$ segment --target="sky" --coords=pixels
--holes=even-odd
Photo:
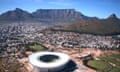
[[[0,0],[0,14],[1,14],[9,10],[14,10],[16,8],[20,8],[27,11],[31,13],[37,10],[38,9],[76,9],[74,10],[78,11],[87,16],[94,17],[102,18],[106,18],[112,14],[115,13],[117,16],[118,17],[120,18],[120,0]]]

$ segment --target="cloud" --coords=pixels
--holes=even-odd
[[[64,0],[54,0],[47,3],[51,4],[56,5],[68,6],[73,5],[71,3]]]

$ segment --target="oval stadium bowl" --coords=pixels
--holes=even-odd
[[[70,60],[70,58],[67,54],[56,52],[35,52],[37,53],[33,53],[33,54],[29,56],[29,61],[32,65],[34,67],[34,71],[37,72],[54,72],[62,70]]]

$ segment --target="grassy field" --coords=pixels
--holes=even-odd
[[[109,54],[111,55],[106,55],[99,57],[100,59],[106,62],[110,62],[118,66],[120,66],[120,54]]]
[[[114,67],[110,72],[120,72],[120,66],[116,66],[118,67]]]
[[[109,67],[109,65],[101,61],[91,60],[88,62],[88,65],[92,67],[101,72],[107,72],[107,71]]]
[[[38,51],[42,51],[46,49],[40,45],[30,45],[28,50],[31,51],[35,52]]]
[[[108,63],[112,63],[115,64],[115,65],[111,71],[109,72],[120,72],[120,54],[112,54],[108,55],[106,54],[105,56],[101,56],[100,59],[103,60]]]
[[[99,61],[93,60],[88,61],[88,64],[89,66],[94,68],[101,72],[107,72],[106,70],[110,69],[110,71],[109,72],[120,72],[120,54],[114,54],[110,53],[112,54],[105,54],[99,57],[100,60]],[[110,63],[114,64],[114,66],[110,65]]]

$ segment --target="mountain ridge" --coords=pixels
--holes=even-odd
[[[58,26],[50,29],[54,30],[69,31],[81,33],[98,34],[96,35],[109,35],[116,34],[120,34],[120,19],[118,18],[117,17],[115,14],[113,14],[108,17],[109,18],[103,19],[91,19],[80,21],[77,22],[72,24],[63,26]]]
[[[120,20],[114,13],[109,16],[105,19],[100,19],[96,17],[90,17],[86,16],[79,12],[73,9],[39,9],[34,12],[30,13],[21,9],[17,8],[14,10],[8,11],[0,15],[0,23],[3,24],[2,21],[9,24],[9,23],[14,22],[21,22],[25,24],[38,24],[43,25],[45,24],[54,26],[63,25],[60,27],[58,27],[58,31],[59,29],[61,30],[74,31],[82,33],[86,33],[103,34],[108,34],[119,33],[120,35]],[[56,29],[56,27],[52,28],[55,29]]]
[[[88,17],[79,12],[74,9],[39,9],[34,12],[30,13],[26,11],[19,8],[14,9],[16,10],[11,10],[4,13],[0,15],[0,21],[38,21],[38,22],[42,21],[57,22],[74,22],[80,20],[86,20],[90,18],[94,18],[92,17]]]
[[[14,10],[8,11],[0,15],[0,21],[4,20],[3,21],[5,20],[6,21],[23,21],[29,19],[31,19],[31,16],[28,12],[18,8],[17,8]]]
[[[33,20],[38,21],[48,21],[46,20],[51,21],[64,21],[62,22],[66,21],[69,22],[67,21],[73,22],[71,21],[75,22],[81,20],[96,19],[100,19],[97,17],[89,17],[85,15],[84,16],[81,12],[74,10],[76,9],[38,9],[35,11],[31,13],[28,12],[28,11],[18,8],[17,8],[13,10],[10,10],[1,14],[0,15],[0,21],[4,21],[2,20],[9,21],[7,20],[12,21],[27,21],[27,20],[31,21],[29,20],[33,21],[31,20],[35,21]],[[111,14],[111,17],[115,17],[119,18],[114,14],[115,13]]]

